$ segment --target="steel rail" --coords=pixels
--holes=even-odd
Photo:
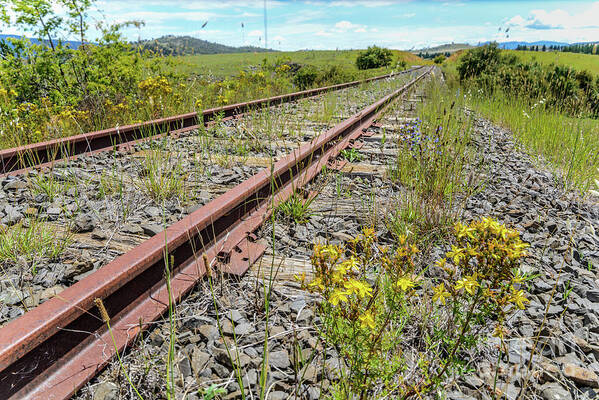
[[[328,91],[334,91],[411,72],[424,67],[419,66],[401,72],[378,76],[359,81],[353,81],[331,86],[323,87],[215,108],[204,110],[200,113],[195,112],[168,117],[141,123],[81,134],[68,137],[11,148],[0,151],[0,177],[10,174],[14,175],[22,173],[33,167],[43,167],[50,166],[57,161],[76,157],[80,155],[116,149],[171,132],[179,133],[197,128],[202,124],[207,124],[220,116],[227,118],[242,115],[247,112],[262,107],[270,107],[308,97],[312,97]]]
[[[268,218],[275,206],[313,178],[346,147],[363,134],[387,105],[431,72],[430,66],[415,79],[301,147],[199,209],[62,292],[0,329],[0,399],[67,399],[106,366],[113,356],[131,343],[139,332],[168,311],[169,292],[165,278],[166,265],[170,269],[172,301],[179,301],[206,273],[205,259],[210,270],[217,267],[230,274],[242,274],[266,249],[254,240],[253,232]],[[110,317],[110,331],[95,306],[95,299],[101,299]]]

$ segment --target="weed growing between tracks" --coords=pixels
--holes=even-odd
[[[388,228],[397,238],[412,234],[417,242],[431,241],[442,237],[459,213],[458,199],[470,195],[473,189],[468,175],[467,166],[472,163],[473,157],[468,146],[472,129],[470,118],[465,117],[462,111],[463,103],[461,98],[456,98],[447,90],[436,85],[429,85],[426,89],[428,101],[421,105],[416,120],[399,125],[398,157],[388,170],[391,179],[405,188],[406,192],[400,197],[395,212],[388,217]]]
[[[306,223],[311,215],[310,205],[314,198],[309,199],[305,199],[297,193],[295,193],[286,200],[280,203],[277,207],[277,212],[290,220],[292,220],[299,224]]]
[[[314,278],[307,282],[304,277],[298,277],[307,290],[320,294],[326,300],[317,308],[323,324],[318,329],[324,343],[335,348],[346,363],[339,368],[338,381],[333,385],[332,398],[384,398],[392,395],[402,399],[425,394],[435,389],[449,376],[462,373],[467,367],[464,355],[482,341],[490,331],[503,339],[503,322],[515,309],[524,309],[528,301],[519,285],[528,278],[518,270],[519,259],[524,256],[527,245],[520,240],[519,233],[488,218],[466,225],[456,224],[452,234],[455,245],[435,264],[442,273],[432,280],[424,277],[425,270],[418,269],[414,259],[419,250],[404,237],[400,238],[394,250],[377,245],[374,229],[366,229],[346,246],[316,245],[312,259]]]
[[[166,200],[175,197],[184,202],[186,198],[185,184],[187,173],[183,170],[182,161],[176,154],[174,155],[167,149],[158,148],[148,150],[141,161],[140,181],[138,184],[139,188],[147,193],[149,197],[158,203],[161,203]]]
[[[23,263],[35,274],[37,265],[42,261],[47,260],[54,260],[62,254],[72,241],[72,236],[68,232],[62,233],[57,233],[55,229],[47,224],[45,221],[34,218],[22,221],[11,227],[0,227],[0,259],[5,263],[7,262],[16,265]]]

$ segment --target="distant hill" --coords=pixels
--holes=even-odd
[[[180,36],[169,35],[154,39],[130,43],[135,46],[141,46],[145,50],[151,50],[152,52],[167,56],[170,55],[210,54],[236,53],[251,52],[271,52],[276,50],[260,48],[253,46],[236,47],[228,46],[199,39],[188,36]],[[76,49],[81,45],[81,41],[61,41],[70,47]],[[0,34],[0,40],[11,38],[21,39],[23,36],[15,35]],[[37,44],[41,43],[38,39],[28,38],[32,43]]]
[[[188,36],[181,36],[167,35],[155,39],[136,42],[136,46],[141,44],[142,48],[166,56],[171,55],[175,56],[180,55],[203,54],[243,53],[244,52],[271,52],[276,50],[260,48],[253,46],[236,47],[228,46]]]
[[[62,41],[62,43],[67,45],[72,48],[76,49],[81,45],[81,41],[72,41],[68,40],[66,41]],[[0,34],[0,40],[4,40],[9,38],[20,39],[24,37],[22,36],[16,35]],[[42,43],[37,39],[31,38],[27,38],[34,44],[38,44]],[[56,40],[55,43],[59,42],[60,41]],[[48,41],[44,41],[45,44]]]
[[[428,54],[437,53],[452,53],[461,50],[473,48],[474,46],[467,43],[452,43],[450,44],[445,44],[422,49],[412,50],[412,53],[430,53]]]

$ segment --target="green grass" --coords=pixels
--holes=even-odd
[[[250,66],[259,66],[265,58],[270,62],[280,58],[287,59],[295,63],[313,65],[317,67],[327,67],[335,65],[346,67],[350,72],[354,72],[364,77],[380,75],[392,70],[392,68],[383,68],[359,71],[354,63],[360,50],[344,50],[340,51],[306,51],[259,53],[246,53],[199,55],[184,56],[174,57],[167,69],[176,74],[212,76],[219,78],[229,77]],[[393,50],[394,56],[400,60],[404,60],[410,65],[418,65],[428,63],[411,53]]]
[[[310,206],[314,198],[306,199],[296,193],[295,193],[286,200],[280,203],[277,207],[277,211],[283,216],[289,220],[292,220],[299,224],[307,223],[311,215]]]
[[[566,65],[578,70],[586,70],[599,77],[599,56],[579,53],[559,52],[547,52],[525,51],[507,50],[504,52],[515,55],[524,62],[530,62],[535,61],[547,66],[552,63]]]
[[[581,190],[586,191],[593,188],[594,179],[599,179],[599,154],[597,150],[599,146],[599,120],[569,117],[553,110],[546,110],[541,107],[530,107],[526,101],[517,99],[500,92],[495,92],[492,97],[481,94],[471,94],[469,104],[473,108],[478,112],[512,131],[516,139],[523,144],[530,154],[534,156],[541,156],[555,168],[566,181]]]
[[[185,200],[186,191],[185,184],[187,174],[183,167],[181,159],[176,155],[161,149],[151,149],[146,152],[144,157],[141,161],[141,180],[138,184],[138,187],[159,204],[174,197]]]
[[[586,54],[551,51],[545,52],[506,50],[502,50],[503,54],[515,55],[523,62],[537,62],[543,65],[555,64],[568,66],[578,70],[586,70],[590,72],[595,76],[599,76],[599,56]],[[460,58],[464,55],[466,51],[458,51],[450,56],[446,63],[453,64],[458,62]]]
[[[26,223],[21,222],[11,227],[4,228],[0,228],[0,259],[15,265],[23,261],[32,267],[33,274],[35,273],[37,264],[43,260],[53,260],[60,256],[72,241],[72,236],[67,233],[61,234],[57,234],[55,228],[48,225],[42,220],[31,219]]]

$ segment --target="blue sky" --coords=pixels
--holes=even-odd
[[[301,1],[267,0],[268,30],[268,46],[278,50],[363,48],[372,44],[401,49],[419,48],[445,43],[520,40],[525,41],[548,40],[573,42],[599,40],[599,1],[534,1],[419,0],[390,1],[380,0],[362,1],[340,0],[336,1],[310,0]],[[96,12],[92,13],[92,19],[105,18],[111,21],[138,19],[146,21],[146,26],[140,30],[132,29],[125,32],[130,39],[158,37],[165,34],[188,35],[229,45],[264,45],[263,0],[245,1],[240,0],[198,1],[132,0],[100,0],[94,6],[103,11],[103,17]],[[207,25],[202,30],[201,25],[207,21]],[[6,30],[2,33],[14,33]]]

